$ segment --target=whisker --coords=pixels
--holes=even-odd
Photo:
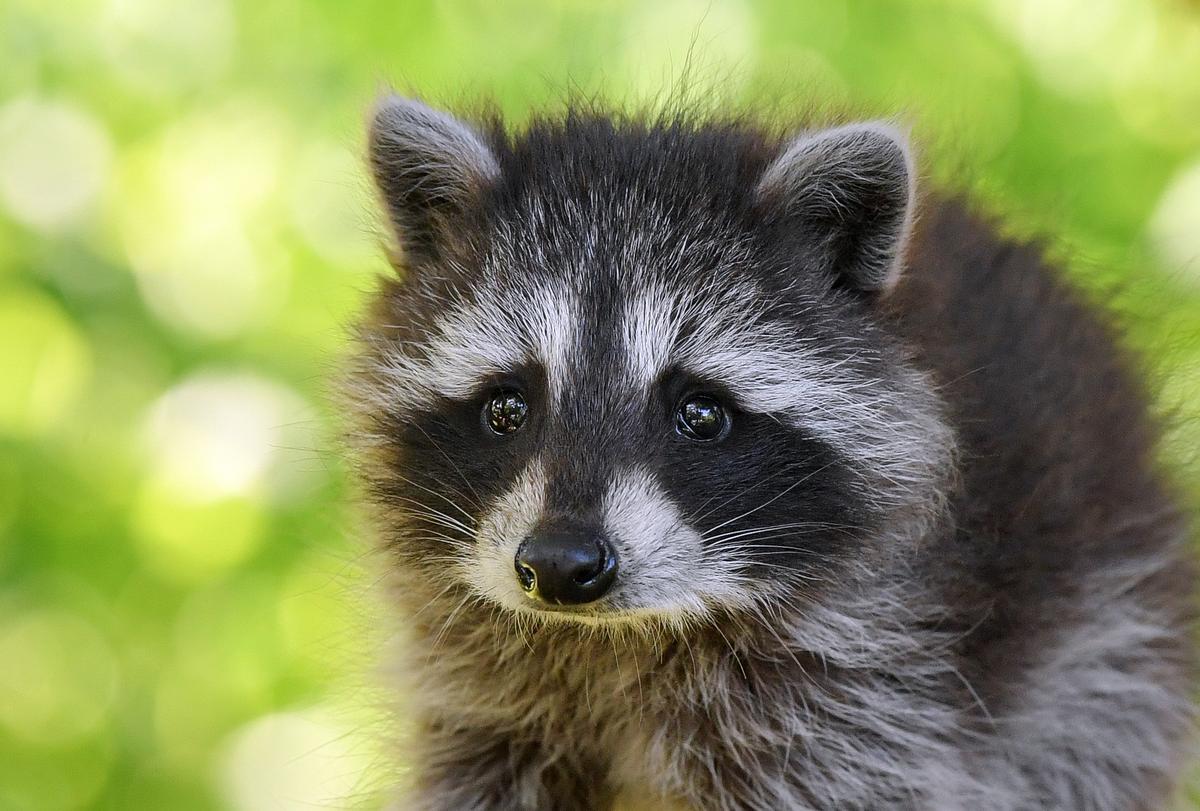
[[[473,516],[458,504],[443,493],[437,491],[423,485],[397,472],[393,472],[395,476],[406,483],[418,488],[447,502],[452,507],[460,512],[470,521],[474,521]],[[462,496],[463,494],[454,489],[449,487],[435,477],[432,477],[436,483],[455,491],[458,495]]]
[[[730,519],[728,519],[715,527],[711,528],[708,532],[712,532],[750,515],[770,505],[813,477],[831,466],[832,463],[828,463],[789,485],[780,492],[756,507]]]
[[[766,476],[755,480],[752,484],[744,488],[714,507],[699,515],[695,514],[702,508],[720,495],[720,493],[715,493],[699,505],[687,518],[689,523],[698,523],[709,515],[725,506],[734,500],[744,496],[758,487],[783,474],[788,468],[781,467]]]
[[[413,426],[417,428],[458,474],[463,481],[474,495],[478,504],[482,505],[484,500],[461,469],[454,461],[429,434],[426,430],[414,421]]]

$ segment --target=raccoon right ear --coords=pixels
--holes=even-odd
[[[400,247],[409,256],[434,252],[446,226],[464,213],[485,187],[499,175],[499,165],[492,151],[469,125],[448,114],[433,109],[417,101],[387,94],[375,104],[370,117],[368,143],[369,164]]]
[[[889,124],[875,122],[836,127],[796,137],[761,175],[756,196],[796,226],[821,260],[849,287],[864,291],[887,291],[898,280],[913,215],[915,175],[911,153],[904,135]]]

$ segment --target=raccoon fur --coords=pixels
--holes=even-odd
[[[400,684],[415,729],[400,759],[412,769],[396,808],[441,811],[524,809],[1155,809],[1164,807],[1190,752],[1193,574],[1183,513],[1155,463],[1157,436],[1144,393],[1106,317],[1072,289],[1035,248],[1007,240],[955,198],[921,190],[905,135],[881,122],[805,128],[783,138],[748,123],[671,114],[641,119],[574,109],[515,130],[496,120],[469,122],[407,99],[387,97],[372,111],[368,160],[395,237],[395,276],[382,279],[363,322],[349,389],[365,490],[376,520],[394,607],[407,636]]]

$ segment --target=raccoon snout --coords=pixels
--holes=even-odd
[[[601,533],[580,528],[560,528],[540,528],[524,540],[517,552],[514,565],[518,580],[526,593],[541,602],[560,605],[580,605],[596,601],[606,594],[615,582],[618,564],[615,549]]]

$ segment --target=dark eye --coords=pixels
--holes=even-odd
[[[719,438],[725,434],[730,424],[729,417],[720,402],[710,396],[696,395],[684,401],[680,406],[676,414],[676,427],[678,432],[684,436],[697,441],[711,441]]]
[[[514,433],[521,428],[527,418],[528,406],[522,394],[515,390],[506,390],[495,392],[484,405],[483,414],[484,421],[493,432],[499,435],[508,435]]]

